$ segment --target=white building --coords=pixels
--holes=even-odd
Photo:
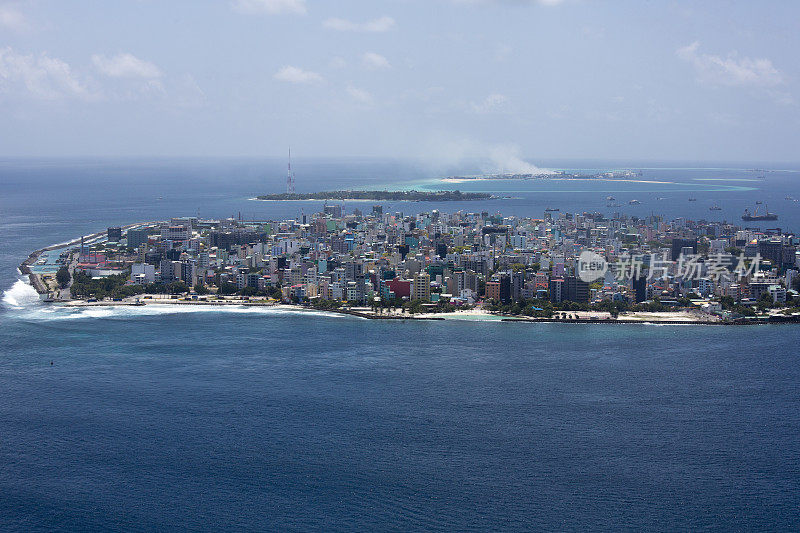
[[[155,266],[147,263],[134,263],[131,268],[131,280],[137,284],[148,284],[155,283],[156,276],[155,275]]]

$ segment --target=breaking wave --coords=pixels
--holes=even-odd
[[[314,316],[330,318],[350,318],[348,315],[283,308],[237,306],[217,306],[169,304],[151,304],[143,306],[91,306],[81,307],[49,306],[41,305],[34,309],[26,310],[22,317],[31,320],[68,320],[91,319],[125,319],[143,317],[188,314],[213,314],[246,315],[270,317],[295,316]]]
[[[23,280],[19,278],[10,289],[3,291],[2,302],[4,306],[14,309],[28,308],[34,306],[41,306],[38,294],[34,288]]]
[[[268,307],[237,305],[216,306],[208,305],[176,304],[150,304],[143,306],[92,306],[74,307],[46,304],[40,301],[38,294],[32,286],[22,280],[18,280],[10,289],[3,291],[2,305],[10,315],[20,319],[49,321],[54,320],[105,319],[124,319],[140,317],[184,314],[193,313],[251,315],[270,317],[295,316],[313,316],[331,318],[358,318],[342,314],[291,308],[282,306]]]

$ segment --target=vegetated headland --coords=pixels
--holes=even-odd
[[[363,200],[386,201],[461,201],[484,200],[493,198],[493,194],[481,192],[441,191],[420,191],[416,190],[398,191],[341,190],[309,193],[282,193],[256,196],[258,200],[286,201],[311,200]]]

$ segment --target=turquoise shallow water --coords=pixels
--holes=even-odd
[[[0,166],[0,282],[5,290],[0,308],[0,530],[256,529],[307,530],[757,529],[796,530],[800,519],[800,367],[796,350],[800,332],[795,326],[726,327],[523,324],[492,322],[388,322],[266,309],[98,309],[66,311],[43,307],[18,280],[14,267],[32,249],[115,224],[193,213],[221,216],[252,208],[259,215],[288,216],[300,206],[246,201],[265,179],[262,168],[249,162],[127,164]],[[319,163],[315,180],[348,184],[405,172],[389,163]],[[405,210],[431,207],[405,203]]]

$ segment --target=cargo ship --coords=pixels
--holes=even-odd
[[[757,206],[755,212],[751,214],[749,209],[745,209],[745,213],[741,217],[743,221],[774,221],[778,219],[778,214],[770,213],[767,208],[765,214],[759,214]]]

